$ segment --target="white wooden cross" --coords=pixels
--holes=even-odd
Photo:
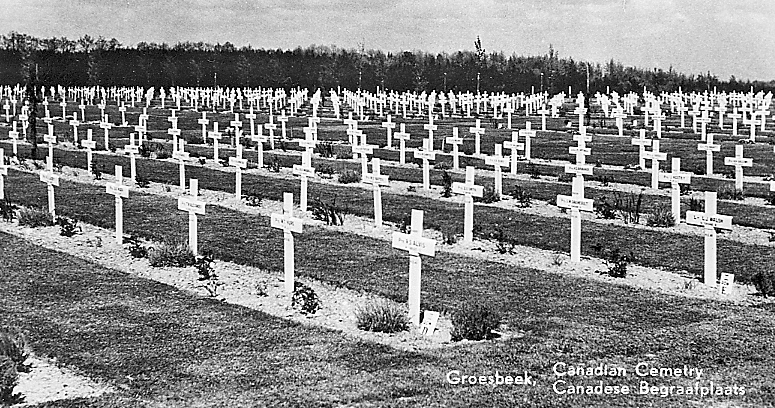
[[[438,126],[433,123],[433,116],[432,112],[429,116],[429,123],[424,125],[424,129],[428,131],[428,135],[429,145],[430,151],[432,151],[434,147],[434,140],[433,136],[434,136],[433,132],[437,130],[438,130]]]
[[[587,109],[583,107],[583,102],[578,106],[577,106],[573,113],[578,115],[579,123],[579,130],[581,133],[581,130],[584,125],[584,115],[586,114],[587,110]]]
[[[305,132],[306,136],[305,140],[299,142],[300,147],[305,147],[305,150],[302,154],[302,165],[293,165],[292,174],[300,176],[301,181],[300,196],[300,207],[301,211],[307,211],[308,182],[308,178],[314,176],[315,170],[312,165],[311,155],[316,143],[312,136],[314,129],[308,128]]]
[[[69,123],[73,128],[73,132],[74,142],[75,145],[78,145],[78,126],[80,125],[80,121],[78,121],[76,112],[74,112],[73,115],[73,119],[70,120]]]
[[[447,143],[452,145],[453,165],[453,169],[459,169],[459,145],[462,145],[463,139],[459,137],[459,132],[458,127],[453,127],[453,136],[445,138]]]
[[[518,142],[519,135],[519,131],[512,131],[511,133],[512,139],[503,142],[503,147],[511,150],[511,160],[510,158],[511,166],[511,174],[517,174],[518,151],[520,150],[525,151],[525,144],[521,142]]]
[[[465,183],[456,182],[452,183],[452,192],[456,194],[460,194],[464,195],[465,208],[464,229],[464,241],[469,243],[473,241],[473,227],[474,197],[483,197],[483,187],[481,186],[475,185],[475,178],[474,173],[476,169],[472,166],[466,166],[466,172]]]
[[[760,123],[760,121],[756,119],[756,115],[754,111],[751,111],[751,114],[750,119],[746,120],[744,118],[743,123],[749,125],[750,133],[749,140],[753,143],[755,143],[756,126]]]
[[[419,327],[420,321],[420,304],[421,282],[421,260],[420,255],[435,256],[435,248],[436,240],[422,237],[423,227],[423,211],[413,209],[411,217],[411,232],[408,234],[398,232],[394,232],[392,236],[392,247],[398,249],[408,251],[410,256],[409,277],[409,294],[408,299],[409,317],[412,324]]]
[[[720,103],[716,108],[716,110],[719,116],[718,120],[719,128],[723,130],[724,128],[724,116],[726,112],[726,105],[722,103]]]
[[[507,115],[507,128],[510,129],[512,128],[512,115],[515,111],[514,107],[513,107],[512,103],[508,103],[507,105],[503,110]]]
[[[354,154],[360,154],[361,164],[362,177],[368,173],[367,167],[368,157],[369,154],[373,154],[373,149],[377,146],[366,144],[366,137],[361,130],[361,144],[353,146],[352,150]]]
[[[234,113],[234,120],[230,121],[230,126],[234,128],[235,142],[235,143],[239,143],[239,139],[238,136],[241,132],[241,129],[243,125],[242,121],[239,120],[239,113]]]
[[[172,116],[167,117],[167,121],[171,123],[171,125],[173,128],[177,128],[178,118],[175,113],[176,113],[175,109],[170,109],[171,115]]]
[[[104,150],[108,151],[110,149],[109,144],[109,131],[112,127],[113,125],[112,124],[108,122],[108,116],[104,115],[104,119],[99,125],[100,128],[104,130]]]
[[[3,108],[5,111],[6,122],[10,122],[10,115],[11,117],[9,110],[10,110],[10,106],[7,99],[3,106]],[[65,105],[66,107],[66,104]]]
[[[18,149],[19,133],[17,130],[17,122],[13,120],[12,125],[12,130],[8,132],[9,138],[11,139],[12,143],[12,151],[14,155],[18,157]]]
[[[738,112],[736,105],[733,109],[733,113],[729,114],[727,114],[728,117],[732,119],[733,123],[732,130],[732,135],[734,136],[738,136],[738,120],[743,116],[742,114]]]
[[[172,155],[173,159],[179,160],[179,185],[182,192],[186,191],[185,166],[185,161],[190,158],[190,154],[185,151],[185,140],[181,138],[179,141],[179,145],[176,151]]]
[[[686,211],[686,224],[700,226],[705,228],[704,248],[705,252],[704,257],[704,283],[709,286],[716,286],[717,274],[717,228],[732,230],[732,217],[724,215],[717,214],[717,192],[705,191],[705,212]]]
[[[259,168],[264,168],[263,152],[264,148],[263,143],[268,141],[268,137],[263,134],[263,124],[258,124],[256,128],[257,133],[251,136],[251,141],[256,142],[257,162]]]
[[[283,140],[287,140],[287,132],[286,128],[289,118],[286,114],[285,110],[282,110],[280,115],[278,115],[278,122],[280,122],[281,126],[281,136]]]
[[[198,199],[198,179],[190,179],[190,190],[189,194],[178,198],[178,209],[182,211],[187,211],[189,216],[189,235],[188,240],[190,249],[195,256],[199,255],[198,248],[198,222],[197,215],[205,215],[205,202]]]
[[[375,158],[371,160],[372,168],[372,172],[363,175],[363,182],[367,184],[371,184],[373,187],[374,209],[375,227],[380,229],[383,225],[382,218],[382,209],[381,186],[388,186],[388,176],[380,174],[380,158]]]
[[[208,137],[213,139],[213,158],[214,162],[218,163],[219,159],[219,142],[222,137],[222,132],[218,130],[219,125],[217,121],[213,121],[214,126],[213,131],[208,132]]]
[[[400,153],[399,158],[399,163],[404,166],[405,162],[406,141],[410,139],[410,134],[406,132],[405,123],[400,123],[400,132],[396,132],[394,135],[395,138],[399,140],[399,149]]]
[[[81,144],[83,147],[87,149],[87,170],[90,175],[92,173],[92,169],[93,149],[96,149],[96,141],[93,140],[93,133],[92,129],[87,129],[87,140],[82,141]]]
[[[680,207],[680,184],[690,184],[691,180],[691,174],[680,171],[680,163],[681,159],[673,157],[672,162],[671,173],[660,173],[659,178],[659,182],[667,182],[671,183],[671,209],[676,225],[680,223],[681,218]]]
[[[551,112],[550,111],[545,105],[542,108],[537,111],[541,116],[541,129],[542,131],[546,131],[546,119],[547,115]]]
[[[235,183],[235,196],[237,200],[241,200],[242,194],[241,195],[242,185],[242,171],[247,168],[247,160],[243,158],[243,148],[242,144],[238,140],[236,148],[236,157],[229,157],[228,164],[236,168]]]
[[[752,167],[753,162],[751,158],[744,158],[743,153],[743,145],[735,145],[735,157],[725,157],[724,164],[735,167],[735,189],[741,191],[743,190],[743,167]]]
[[[129,187],[123,184],[123,179],[122,166],[116,165],[115,168],[115,182],[106,184],[106,193],[111,194],[115,196],[115,239],[118,244],[122,244],[123,240],[123,198],[129,198]]]
[[[139,146],[135,144],[135,134],[130,132],[129,139],[129,144],[124,146],[123,152],[130,155],[130,179],[132,182],[136,182],[136,155],[139,154]]]
[[[582,127],[582,134],[573,135],[573,140],[577,142],[577,146],[569,146],[569,154],[572,154],[576,156],[576,164],[585,164],[586,162],[585,157],[591,154],[591,149],[586,147],[586,142],[591,142],[592,136],[586,134],[586,128]]]
[[[388,114],[385,122],[382,122],[382,127],[387,129],[387,147],[388,149],[392,148],[392,130],[396,127],[396,123],[395,122],[391,122],[391,116],[392,115]]]
[[[685,115],[688,110],[688,108],[681,101],[677,109],[680,115],[680,126],[681,128],[685,128]]]
[[[481,123],[480,119],[476,119],[476,127],[469,127],[469,132],[475,135],[475,155],[481,155],[480,149],[481,135],[485,133],[485,129],[481,127]]]
[[[284,240],[284,288],[287,293],[293,293],[294,289],[294,241],[293,232],[298,233],[302,233],[302,220],[293,216],[293,193],[285,192],[284,196],[282,213],[271,213],[271,227],[283,230]]]
[[[651,160],[651,166],[652,176],[651,189],[658,189],[659,175],[659,161],[663,161],[667,159],[667,154],[659,151],[659,140],[652,140],[652,150],[644,153],[644,158],[650,160]]]
[[[495,173],[494,182],[494,189],[496,194],[501,195],[503,194],[502,183],[502,174],[501,167],[505,167],[510,165],[511,160],[507,157],[503,157],[502,152],[502,144],[495,144],[495,151],[493,156],[485,156],[485,164],[494,166]]]
[[[646,139],[646,129],[639,129],[639,138],[635,138],[631,139],[631,145],[635,145],[639,146],[639,166],[642,170],[645,169],[646,151],[646,146],[652,146],[652,139]]]
[[[571,232],[570,255],[570,262],[575,263],[580,262],[581,250],[581,215],[580,211],[593,211],[593,206],[594,200],[584,198],[583,192],[584,190],[584,178],[580,174],[573,178],[572,196],[560,195],[557,196],[557,203],[558,207],[571,209]],[[566,165],[566,173],[569,166],[588,166],[586,165]],[[589,174],[591,174],[591,166],[589,166]]]
[[[531,129],[531,122],[527,121],[526,124],[526,129],[519,130],[519,136],[523,136],[525,140],[524,144],[525,160],[531,161],[531,138],[536,136],[536,131]]]
[[[657,108],[654,113],[652,117],[653,125],[656,132],[656,138],[661,140],[662,134],[662,122],[667,118],[661,111],[661,109]]]
[[[61,101],[59,105],[62,109],[62,121],[66,121],[67,120],[66,115],[66,110],[67,104],[63,97],[62,103]],[[15,104],[14,105],[15,107]]]
[[[764,132],[766,127],[766,122],[767,118],[770,114],[769,109],[768,111],[768,106],[763,105],[759,108],[760,110],[756,113],[762,118],[758,121],[761,126],[760,131]]]
[[[277,125],[274,123],[273,116],[270,112],[270,115],[268,117],[269,121],[270,122],[263,125],[265,129],[269,130],[269,135],[270,149],[274,151],[274,141],[275,137],[274,132],[277,128]]]
[[[129,124],[128,123],[126,119],[126,114],[127,108],[123,103],[122,101],[122,105],[118,109],[121,115],[121,127],[125,127]]]
[[[5,160],[4,149],[0,148],[0,200],[5,200],[4,185],[4,179],[8,174],[8,165],[5,164]]]
[[[706,141],[707,135],[707,126],[711,121],[711,120],[707,115],[708,111],[707,110],[703,110],[703,116],[700,118],[695,120],[701,124],[701,141]]]
[[[709,176],[713,175],[713,152],[720,152],[722,146],[714,143],[714,133],[708,133],[707,137],[707,141],[704,145],[703,143],[698,144],[698,150],[702,151],[706,151],[706,175]]]
[[[430,190],[430,167],[429,160],[435,160],[435,152],[431,151],[429,145],[430,144],[428,139],[423,139],[423,150],[414,150],[414,158],[418,158],[423,160],[423,171],[422,169],[423,177],[422,188],[426,190]]]
[[[202,111],[202,118],[198,119],[196,122],[202,126],[202,137],[203,141],[207,141],[207,125],[208,125],[210,121],[206,118],[206,111]]]
[[[55,186],[59,187],[59,175],[55,174],[53,170],[53,159],[51,156],[47,156],[47,163],[46,170],[40,172],[40,181],[47,184],[48,196],[48,210],[52,217],[52,221],[56,221],[56,219],[54,189]]]

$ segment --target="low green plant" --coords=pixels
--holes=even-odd
[[[623,219],[624,223],[632,223],[637,224],[640,220],[642,200],[643,198],[643,190],[637,196],[633,193],[623,193],[616,191],[618,192],[614,192],[615,198],[614,204],[619,215]]]
[[[294,285],[294,291],[292,297],[292,307],[298,310],[303,314],[315,314],[320,308],[320,301],[314,290],[308,286],[298,281]]]
[[[437,161],[434,165],[434,169],[436,170],[445,171],[450,169],[451,167],[449,163],[445,161]]]
[[[480,202],[488,204],[500,201],[501,197],[499,193],[495,191],[494,185],[490,184],[486,184],[483,188],[483,193],[482,197],[474,197],[475,202]]]
[[[607,196],[603,196],[598,200],[596,201],[594,207],[595,213],[599,218],[606,219],[616,219],[616,208],[613,202],[609,201]]]
[[[186,267],[195,265],[196,258],[187,243],[183,242],[166,242],[153,247],[148,252],[148,259],[151,266],[158,267]]]
[[[728,185],[721,185],[717,190],[717,199],[738,200],[744,200],[744,195],[742,190],[737,189],[732,186]]]
[[[56,225],[60,226],[60,236],[71,237],[82,232],[81,228],[77,224],[77,220],[61,216],[56,219]]]
[[[0,214],[3,220],[7,222],[12,222],[16,217],[16,213],[19,207],[12,203],[7,195],[0,203]]]
[[[459,341],[465,339],[475,341],[494,338],[496,334],[492,332],[500,327],[502,317],[491,305],[470,301],[463,304],[460,309],[456,310],[452,315],[452,327],[451,335],[453,341]]]
[[[156,159],[162,160],[167,159],[171,157],[171,153],[160,144],[156,144],[154,150]]]
[[[759,271],[755,273],[751,279],[751,282],[758,291],[762,297],[766,298],[772,295],[775,295],[775,271],[768,270],[766,271]]]
[[[325,164],[318,166],[317,170],[316,168],[316,173],[322,177],[322,178],[326,178],[328,179],[332,178],[335,173],[334,169],[331,165]]]
[[[16,369],[16,364],[11,359],[4,355],[0,355],[0,405],[5,406],[10,406],[24,402],[23,396],[19,393],[14,393],[14,389],[18,384],[18,373]]]
[[[449,173],[448,171],[444,170],[442,174],[442,180],[443,190],[442,197],[448,198],[452,196],[452,185],[453,181],[452,177]]]
[[[356,323],[357,327],[361,330],[386,333],[393,333],[405,331],[409,330],[409,322],[407,310],[399,305],[386,301],[372,302],[355,310]]]
[[[136,186],[139,188],[147,188],[150,186],[150,182],[147,178],[139,176],[136,176],[135,181]]]
[[[342,148],[337,151],[336,155],[336,159],[346,160],[353,159],[353,154],[351,150],[345,149]]]
[[[213,255],[208,252],[206,252],[201,255],[196,257],[194,264],[195,267],[199,276],[198,280],[204,284],[200,285],[206,290],[211,297],[216,297],[218,294],[218,288],[224,284],[219,281],[219,277],[216,273],[215,269],[212,265],[214,259]]]
[[[689,211],[698,212],[703,212],[704,210],[704,201],[698,198],[694,197],[690,197],[689,204]]]
[[[490,233],[490,238],[494,240],[496,245],[496,250],[501,254],[515,254],[515,249],[517,245],[517,241],[515,237],[508,233],[506,231],[502,226],[497,226],[494,232]]]
[[[336,204],[336,197],[334,197],[331,203],[325,202],[318,198],[313,200],[310,206],[310,210],[312,213],[313,219],[324,221],[328,226],[342,226],[345,220],[346,215],[350,212],[348,206],[342,207]]]
[[[101,166],[96,165],[92,165],[92,175],[94,180],[101,180],[102,178],[103,172]]]
[[[53,226],[54,224],[51,214],[47,211],[36,208],[23,208],[18,211],[18,219],[19,225],[33,228]]]
[[[323,158],[331,158],[335,156],[335,151],[333,142],[322,142],[317,145],[314,150]]]
[[[144,246],[138,237],[133,235],[123,238],[123,243],[128,245],[128,250],[130,254],[134,258],[144,258],[148,256],[148,247]]]
[[[247,190],[243,193],[242,198],[247,206],[256,207],[261,206],[263,196],[256,188],[252,188]]]
[[[656,206],[651,213],[647,218],[646,225],[654,227],[671,227],[675,225],[676,221],[673,215],[671,206],[663,203]]]
[[[531,193],[520,185],[515,185],[513,190],[509,193],[517,202],[518,207],[523,208],[530,208],[532,204],[532,197]]]
[[[356,183],[361,181],[361,177],[360,173],[350,169],[344,169],[339,175],[338,181],[343,184],[347,184]]]
[[[607,269],[606,271],[599,270],[595,272],[617,278],[626,278],[627,274],[627,268],[630,263],[635,262],[635,258],[633,252],[631,251],[627,254],[623,254],[619,248],[610,249],[605,247],[602,243],[592,244],[591,248],[602,258],[606,265]]]
[[[24,364],[30,355],[30,348],[26,336],[20,329],[13,327],[2,327],[0,330],[0,356],[7,356],[15,365],[16,371],[25,373],[30,371],[31,366]]]
[[[272,155],[264,163],[266,168],[270,171],[279,173],[282,166],[280,161],[278,157],[273,155]]]
[[[447,223],[441,227],[442,237],[443,243],[447,245],[454,245],[457,241],[461,231],[459,224],[451,223]]]

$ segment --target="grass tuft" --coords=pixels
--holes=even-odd
[[[392,333],[407,331],[409,328],[409,321],[407,311],[402,307],[386,301],[372,302],[356,310],[355,314],[357,327],[362,330],[375,332]]]

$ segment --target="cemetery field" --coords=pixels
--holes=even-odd
[[[619,222],[615,224],[594,222],[585,227],[581,253],[590,256],[600,256],[594,245],[632,251],[638,264],[650,267],[659,267],[700,276],[702,271],[702,237],[699,230],[695,235],[678,234],[667,229],[654,228],[647,230]],[[481,239],[491,239],[500,228],[508,232],[508,239],[516,244],[563,252],[569,245],[569,223],[566,215],[555,208],[553,213],[534,214],[506,202],[503,206],[477,205],[476,223],[480,226],[475,235]],[[775,218],[775,208],[721,201],[719,208],[733,215],[738,225],[762,230],[757,241],[725,239],[721,234],[719,269],[734,270],[740,282],[749,282],[752,275],[769,270],[769,257],[775,255],[775,248],[767,241],[766,234]],[[385,192],[384,197],[383,219],[400,225],[412,208],[426,208],[425,222],[427,227],[445,233],[455,233],[462,231],[461,204],[440,199],[440,190],[434,197],[408,193],[394,194]],[[373,202],[370,190],[350,185],[310,182],[309,196],[331,203],[337,203],[355,215],[373,217]],[[259,173],[249,172],[243,175],[243,191],[254,193],[268,200],[281,201],[283,191],[291,191],[298,197],[299,187],[298,180],[275,176],[270,172],[263,171]],[[226,192],[234,192],[234,175],[217,168],[189,165],[186,170],[188,177],[197,178],[202,188]],[[45,187],[34,176],[15,173],[19,176],[15,184],[7,187],[12,200],[39,206],[45,205]],[[138,173],[150,181],[175,186],[178,178],[178,165],[173,162],[147,159],[137,159]],[[113,222],[110,214],[111,198],[95,187],[80,187],[75,189],[62,189],[63,198],[72,197],[76,215],[79,210],[75,205],[89,189],[95,189],[92,201],[105,203],[104,219],[96,224],[110,228]],[[567,192],[567,187],[556,183],[538,183],[530,180],[505,181],[505,189],[517,184],[536,193],[536,200],[551,199],[552,194]],[[84,168],[86,160],[84,152],[56,150],[63,165]],[[96,156],[95,164],[108,169],[121,164],[126,174],[129,167],[127,156]],[[668,196],[646,196],[643,205],[644,218],[657,203],[667,204]],[[590,190],[589,197],[612,197],[612,190]],[[410,179],[417,182],[416,169],[397,169],[402,172],[415,173]],[[144,226],[137,231],[147,235],[150,226]],[[761,254],[759,256],[744,256],[749,253]],[[354,162],[347,166],[358,167]]]
[[[772,334],[775,328],[771,310],[660,294],[611,283],[602,283],[441,252],[424,262],[423,308],[450,313],[472,297],[483,298],[503,312],[506,331],[517,334],[504,340],[460,343],[434,350],[408,352],[352,339],[346,334],[290,323],[249,309],[195,296],[165,285],[124,274],[0,233],[0,255],[5,261],[0,279],[8,295],[0,299],[4,323],[19,325],[29,332],[36,352],[77,367],[85,374],[114,384],[119,392],[77,402],[78,406],[108,407],[157,405],[176,406],[208,405],[239,406],[258,401],[269,406],[285,405],[442,406],[506,405],[533,406],[626,406],[634,396],[556,395],[551,387],[557,378],[552,369],[558,363],[594,366],[601,361],[633,372],[637,364],[678,367],[687,364],[705,369],[702,384],[712,381],[718,386],[746,385],[747,394],[735,400],[755,406],[775,404],[771,392],[774,373]],[[406,301],[405,258],[383,242],[330,229],[310,226],[297,242],[298,274]],[[202,246],[213,249],[220,259],[245,260],[281,274],[281,233],[269,228],[267,219],[213,207],[201,220]],[[185,221],[172,200],[134,192],[126,207],[126,223],[132,232],[160,240],[184,236]],[[87,186],[76,195],[72,183],[63,183],[59,200],[61,211],[89,223],[108,223],[111,201],[101,199],[105,191]],[[473,386],[449,384],[445,379],[450,370],[480,375],[529,373],[536,386]],[[656,385],[691,385],[693,380],[682,378],[638,378],[632,375],[623,380],[609,379],[605,383],[639,386],[641,380]],[[639,395],[638,403],[667,407],[696,406],[692,398]],[[40,196],[40,192],[18,174],[11,175],[21,180],[19,189]],[[573,377],[568,384],[596,384],[596,378]],[[70,406],[74,403],[60,402],[48,406]],[[706,404],[725,400],[702,399]]]

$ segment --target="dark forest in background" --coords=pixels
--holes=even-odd
[[[306,88],[327,90],[339,86],[374,91],[378,87],[401,91],[470,91],[515,93],[545,90],[555,94],[572,87],[573,91],[605,92],[607,87],[618,92],[642,92],[645,86],[651,92],[676,91],[681,87],[684,92],[712,90],[741,91],[775,90],[775,81],[737,81],[734,76],[723,81],[710,73],[693,75],[669,70],[626,67],[612,60],[604,64],[576,61],[570,57],[562,57],[550,46],[547,54],[540,56],[507,56],[502,53],[487,53],[478,38],[474,42],[475,50],[436,54],[419,51],[388,53],[376,50],[350,49],[316,45],[290,50],[255,49],[249,46],[238,48],[230,43],[216,44],[185,42],[173,45],[142,42],[133,47],[123,46],[117,39],[94,38],[87,35],[75,40],[64,38],[39,39],[25,34],[13,32],[0,37],[0,85],[24,84],[30,75],[36,75],[40,85],[87,86],[140,86],[147,87],[194,86]]]

